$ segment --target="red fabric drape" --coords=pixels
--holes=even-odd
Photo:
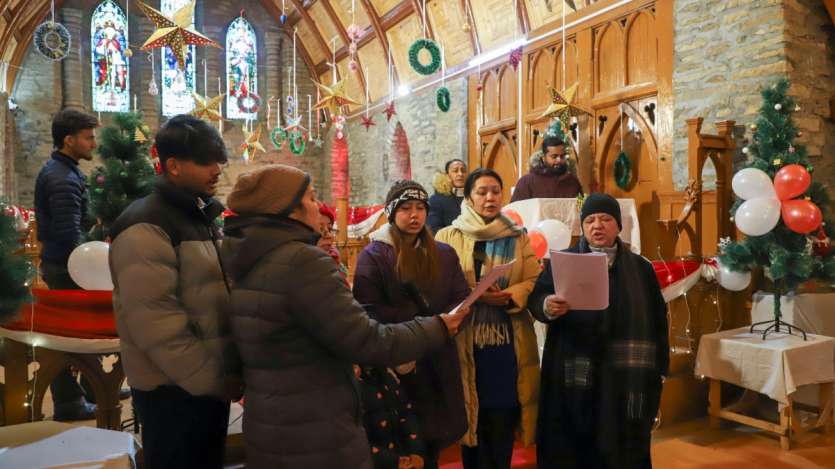
[[[686,277],[701,268],[701,262],[694,260],[680,260],[678,261],[654,261],[652,262],[659,284],[662,289]]]
[[[28,332],[31,328],[32,310],[34,305],[34,330],[42,333],[68,337],[94,339],[108,339],[117,337],[115,322],[112,306],[112,291],[63,290],[33,289],[34,303],[22,305],[18,320],[2,325],[3,328]]]

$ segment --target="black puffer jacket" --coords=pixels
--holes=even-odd
[[[71,252],[81,241],[82,233],[92,225],[87,214],[88,199],[86,189],[86,178],[79,168],[76,161],[56,150],[41,170],[36,180],[34,199],[38,229],[38,239],[42,244],[41,259],[52,263],[65,264]]]
[[[439,348],[447,339],[446,327],[438,317],[423,317],[396,325],[382,325],[371,319],[354,299],[331,258],[315,245],[317,235],[306,225],[283,217],[263,216],[228,218],[222,250],[222,258],[232,284],[232,331],[243,361],[246,398],[244,429],[248,468],[314,469],[339,467],[364,469],[372,467],[370,448],[363,428],[360,396],[351,363],[391,366],[417,359],[429,350]]]

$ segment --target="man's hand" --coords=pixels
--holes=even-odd
[[[439,316],[444,323],[450,336],[454,336],[458,333],[458,329],[463,320],[470,314],[471,310],[469,306],[468,307],[460,308],[454,313],[447,313],[439,315]]]
[[[556,295],[548,295],[544,302],[544,311],[547,316],[554,319],[562,316],[568,312],[569,306],[565,299]]]
[[[512,295],[510,292],[502,291],[499,286],[494,284],[488,288],[488,290],[483,293],[479,299],[479,301],[492,306],[507,306],[511,299]]]

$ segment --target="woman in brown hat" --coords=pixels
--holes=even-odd
[[[363,426],[359,392],[351,363],[391,366],[415,360],[446,343],[468,312],[422,317],[400,324],[382,325],[368,317],[344,283],[333,260],[317,246],[319,218],[319,209],[309,174],[293,167],[284,165],[268,165],[240,176],[228,200],[228,207],[240,215],[227,222],[221,256],[232,287],[232,332],[243,361],[246,398],[244,429],[248,468],[308,468],[331,467],[372,468],[371,453]]]

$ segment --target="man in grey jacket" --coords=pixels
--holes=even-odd
[[[212,196],[228,155],[222,138],[209,124],[192,116],[180,115],[169,120],[158,132],[155,142],[164,174],[152,194],[131,204],[111,227],[110,265],[114,287],[114,307],[124,369],[133,392],[133,400],[142,430],[145,468],[222,468],[230,401],[241,396],[240,378],[235,379],[236,355],[229,340],[228,319],[229,290],[218,254],[218,230],[213,221],[224,209]]]

